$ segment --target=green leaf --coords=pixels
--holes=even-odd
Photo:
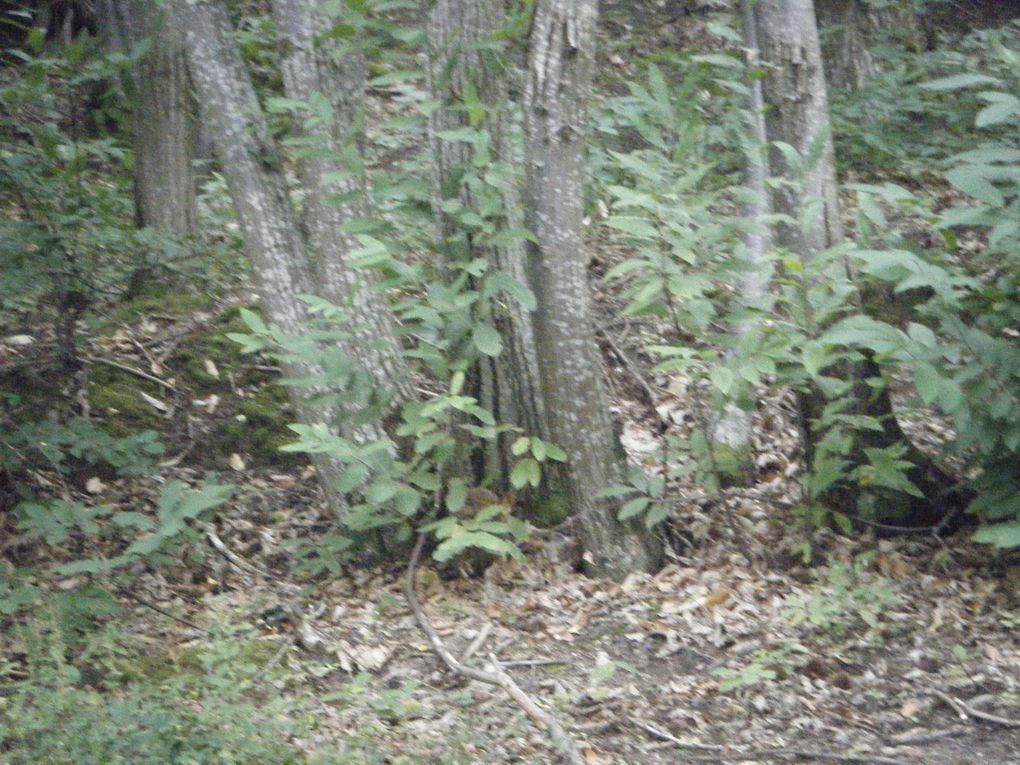
[[[923,89],[937,92],[944,91],[949,91],[972,87],[976,85],[984,85],[1000,82],[995,78],[990,76],[979,74],[960,74],[923,83],[919,86]]]
[[[736,381],[736,377],[733,371],[727,367],[715,367],[709,372],[709,377],[714,386],[724,395],[730,395]]]
[[[450,481],[447,491],[446,500],[446,506],[449,513],[455,514],[463,508],[466,500],[466,495],[467,489],[465,481],[459,478],[455,478]]]
[[[496,329],[487,324],[475,324],[472,333],[472,339],[475,346],[481,353],[490,356],[498,356],[502,350],[502,341],[500,335]]]
[[[369,484],[365,491],[365,501],[371,505],[378,506],[382,505],[395,496],[400,487],[395,481],[388,479],[380,479]]]
[[[921,361],[916,363],[914,367],[914,382],[920,396],[926,404],[932,404],[938,399],[942,389],[943,379],[936,369],[929,363]]]
[[[652,502],[651,498],[642,496],[631,500],[623,504],[618,513],[618,520],[623,521],[629,520],[644,511]]]
[[[522,456],[529,450],[531,438],[522,436],[517,439],[511,447],[511,453],[515,456]]]
[[[981,166],[972,166],[968,165],[953,169],[946,173],[946,178],[953,186],[974,198],[992,205],[999,207],[1003,206],[1005,202],[1004,196],[995,185],[988,180],[980,170]]]
[[[565,451],[557,445],[545,442],[546,457],[550,460],[558,462],[567,462],[567,455]]]
[[[502,557],[509,555],[518,558],[523,557],[519,549],[513,544],[490,533],[481,531],[464,531],[445,540],[436,548],[432,557],[438,562],[447,562],[458,554],[469,548],[476,547]]]
[[[980,529],[971,537],[976,543],[989,544],[999,549],[1012,549],[1020,547],[1020,521],[1015,521],[986,526]]]

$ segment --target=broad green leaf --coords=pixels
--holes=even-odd
[[[991,183],[981,171],[982,166],[974,166],[968,165],[953,169],[946,173],[946,179],[959,190],[979,200],[998,207],[1002,206],[1005,201],[1003,195],[995,185]]]
[[[475,346],[481,353],[490,356],[498,356],[502,350],[502,341],[499,332],[489,324],[474,324],[472,335],[472,339]]]
[[[960,74],[935,80],[920,84],[921,89],[933,91],[949,91],[981,85],[991,84],[1000,82],[995,78],[990,76],[979,74]]]
[[[626,521],[636,516],[642,512],[650,505],[652,500],[648,497],[641,496],[628,501],[621,506],[618,515],[619,521]]]

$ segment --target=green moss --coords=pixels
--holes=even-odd
[[[243,355],[238,344],[227,336],[232,333],[247,333],[248,329],[240,315],[240,306],[224,311],[205,332],[194,337],[168,358],[168,363],[182,379],[198,393],[221,393],[230,389],[230,379],[236,387],[264,382],[268,377],[265,373],[251,369],[250,358]],[[206,365],[207,359],[215,365],[218,375],[212,375]]]
[[[536,524],[542,527],[551,527],[559,525],[568,519],[571,514],[569,500],[561,494],[554,492],[549,492],[534,497],[528,504],[529,514]]]
[[[92,410],[105,417],[104,425],[112,435],[124,437],[145,429],[159,429],[164,422],[157,409],[143,399],[141,392],[160,400],[165,394],[160,387],[133,374],[105,365],[95,365],[90,369],[86,387]]]
[[[749,483],[753,476],[753,452],[750,445],[742,449],[737,449],[721,443],[715,443],[713,447],[713,454],[720,485],[726,487],[745,485]]]
[[[109,313],[99,331],[155,315],[168,316],[185,316],[210,307],[210,298],[207,294],[194,293],[183,290],[167,291],[146,290],[144,293],[118,306]]]
[[[287,391],[279,385],[267,384],[250,397],[240,400],[236,408],[237,417],[223,426],[222,450],[227,454],[235,452],[244,454],[258,462],[280,465],[302,462],[302,457],[279,451],[280,447],[295,441],[295,434],[287,426],[296,420],[288,400]]]

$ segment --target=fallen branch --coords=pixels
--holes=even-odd
[[[828,762],[844,763],[856,765],[909,765],[903,761],[876,756],[866,755],[842,755],[825,752],[787,748],[756,750],[740,753],[692,756],[685,758],[685,762],[689,763],[706,762],[704,763],[718,762],[766,759],[776,757],[793,757]]]
[[[451,671],[458,675],[501,688],[509,695],[536,725],[547,733],[554,747],[561,756],[572,765],[586,765],[574,742],[554,717],[535,703],[501,667],[495,656],[490,654],[491,672],[464,665],[450,653],[429,620],[418,600],[416,592],[415,574],[426,538],[424,534],[419,534],[406,571],[405,596],[420,628],[428,639],[433,651]]]
[[[726,747],[684,741],[648,723],[636,721],[637,725],[658,738],[681,748],[719,752],[715,754],[684,757],[684,762],[718,762],[767,759],[773,757],[795,757],[823,761],[861,765],[908,765],[902,761],[869,755],[842,755],[818,751],[787,748],[780,748],[728,753],[722,751]]]
[[[949,729],[901,737],[893,736],[886,739],[884,743],[890,747],[923,745],[950,738],[960,737],[966,734],[965,728],[961,727],[957,727]]]
[[[943,692],[937,689],[932,689],[932,693],[937,696],[953,708],[962,719],[971,718],[1010,728],[1020,728],[1020,721],[1002,717],[995,715],[976,709],[962,701]]]

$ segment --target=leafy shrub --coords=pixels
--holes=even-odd
[[[72,652],[56,633],[39,624],[25,642],[29,649],[29,678],[15,682],[5,681],[5,693],[0,695],[0,750],[9,765],[166,765],[171,762],[198,765],[310,765],[353,761],[342,754],[308,755],[290,740],[309,731],[280,697],[257,702],[252,681],[261,666],[254,662],[243,635],[229,635],[202,648],[182,670],[165,677],[138,675],[125,664],[125,658],[91,650],[86,660],[73,665],[64,658]],[[116,667],[126,679],[118,682]]]

